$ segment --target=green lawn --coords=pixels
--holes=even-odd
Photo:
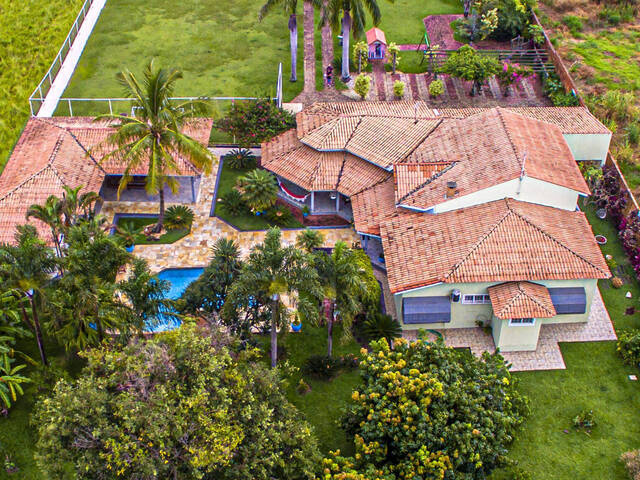
[[[28,101],[29,96],[45,73],[72,25],[78,10],[82,4],[82,0],[59,0],[55,2],[48,0],[32,0],[26,1],[0,0],[0,66],[2,73],[0,77],[0,150],[0,173],[30,113]]]
[[[167,230],[164,234],[160,236],[158,241],[150,241],[146,239],[146,236],[141,233],[136,236],[135,245],[160,244],[169,244],[173,243],[189,234],[191,230],[185,229],[177,229],[175,230]],[[134,228],[141,230],[148,225],[150,225],[157,222],[157,217],[143,217],[118,217],[117,226],[121,226],[126,223],[133,224]]]
[[[215,211],[215,215],[233,225],[240,230],[265,230],[273,225],[263,216],[257,216],[249,212],[247,212],[239,216],[234,216],[230,215],[217,203],[217,199],[222,197],[227,193],[234,189],[238,178],[252,169],[235,169],[230,167],[223,162],[223,166],[220,175],[217,193]],[[301,223],[294,219],[285,228],[293,228],[304,227]]]

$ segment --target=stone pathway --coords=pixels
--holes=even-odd
[[[566,366],[558,343],[568,342],[610,341],[618,339],[602,299],[600,292],[596,289],[588,321],[584,323],[546,324],[541,327],[536,351],[524,352],[502,352],[502,356],[512,365],[511,371],[520,371],[565,369]],[[440,330],[444,337],[445,343],[450,346],[470,348],[475,355],[480,356],[484,351],[495,352],[495,347],[492,336],[480,328],[461,328],[457,329],[446,329]],[[417,330],[404,332],[405,338],[413,339],[417,338]]]
[[[135,255],[148,261],[151,270],[155,273],[168,268],[201,267],[209,263],[210,248],[217,239],[222,237],[234,239],[239,247],[242,255],[246,256],[254,245],[263,241],[265,231],[239,231],[218,218],[210,216],[214,196],[218,165],[217,160],[210,175],[202,176],[197,202],[186,204],[194,210],[195,217],[190,234],[172,244],[142,245],[135,246]],[[158,209],[158,202],[105,202],[101,211],[111,222],[116,213],[156,213]],[[346,228],[329,228],[317,229],[325,238],[325,247],[332,247],[339,240],[345,241],[348,245],[359,241],[359,237],[350,226]],[[292,245],[301,229],[283,230],[283,243]],[[215,149],[214,153],[219,156],[226,153],[226,149]]]

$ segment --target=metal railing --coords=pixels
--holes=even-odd
[[[478,50],[482,54],[495,58],[500,61],[504,61],[508,60],[521,65],[529,67],[536,73],[548,73],[554,70],[554,65],[551,63],[546,50],[533,48],[535,49],[493,50]],[[457,50],[436,50],[431,53],[428,49],[424,54],[424,61],[428,63],[429,68],[437,67],[439,68],[443,66],[449,56]]]
[[[58,72],[59,72],[66,57],[92,4],[95,0],[85,0],[69,32],[52,63],[38,85],[33,91],[29,98],[30,110],[32,116],[36,114],[44,101]],[[34,111],[34,102],[40,102],[38,108]]]

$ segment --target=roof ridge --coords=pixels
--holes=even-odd
[[[458,161],[450,162],[448,166],[436,173],[424,182],[415,187],[396,202],[398,204],[399,204],[415,193],[429,184],[441,176],[452,168],[458,163]],[[394,181],[396,177],[395,174],[395,163],[394,166]]]
[[[338,174],[338,178],[335,186],[336,190],[341,181],[342,176],[346,162],[346,158],[347,154],[351,154],[351,152],[348,152],[347,147],[348,144],[351,140],[362,121],[362,117],[361,115],[358,122],[352,131],[349,137],[345,143],[343,152],[343,161],[340,170]]]
[[[8,191],[2,196],[0,196],[0,202],[4,201],[7,198],[13,194],[19,189],[32,180],[41,174],[41,173],[50,168],[55,171],[50,163],[48,163],[39,170],[35,172],[14,187]],[[56,173],[57,176],[62,180],[60,176]]]
[[[602,272],[606,274],[606,272],[589,260],[582,255],[575,251],[542,228],[530,220],[524,215],[517,211],[510,203],[508,198],[504,201],[506,201],[508,210],[510,211],[520,218],[528,224],[539,231],[547,237],[556,243],[564,248],[575,256],[579,258],[590,265],[597,270]],[[553,207],[547,207],[550,208],[555,208]]]
[[[520,159],[520,157],[509,130],[503,117],[504,109],[499,107],[495,107],[495,111],[497,112],[499,118],[506,136],[513,150],[516,160],[519,164],[522,170],[523,166],[523,162]],[[517,114],[515,111],[511,113]]]
[[[518,294],[511,298],[500,311],[500,313],[505,313],[506,310],[510,308],[515,301],[523,296],[524,296],[535,303],[544,310],[550,313],[552,313],[548,308],[534,297],[528,294],[522,287],[522,283],[529,283],[531,282],[516,281],[516,286],[518,290]]]
[[[507,204],[507,210],[505,214],[488,230],[486,234],[481,237],[471,248],[463,258],[462,260],[455,264],[448,273],[443,276],[445,279],[453,275],[453,274],[480,246],[485,242],[487,238],[493,234],[496,230],[513,212]],[[505,201],[506,204],[506,198]]]

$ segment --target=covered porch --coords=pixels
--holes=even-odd
[[[137,202],[159,202],[159,195],[148,195],[145,189],[146,181],[146,175],[134,175],[132,180],[121,194],[119,200],[117,193],[119,185],[122,175],[106,175],[99,193],[102,199],[106,201]],[[169,187],[165,187],[164,191],[165,203],[194,203],[197,201],[200,184],[200,176],[178,176],[174,179],[178,180],[179,190],[174,194]]]
[[[353,216],[350,198],[336,191],[308,191],[289,181],[281,177],[278,177],[278,183],[280,187],[278,196],[293,205],[301,209],[308,208],[310,215],[337,215],[349,221],[353,221]]]

